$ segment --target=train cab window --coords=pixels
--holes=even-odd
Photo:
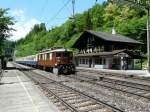
[[[70,53],[68,52],[64,52],[62,53],[63,57],[69,57]]]
[[[56,52],[56,57],[61,57],[61,52]]]

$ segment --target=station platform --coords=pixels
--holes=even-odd
[[[59,112],[59,111],[55,105],[51,102],[48,99],[40,89],[35,85],[34,85],[32,81],[28,78],[21,72],[14,68],[12,64],[10,63],[8,63],[8,69],[3,71],[3,76],[0,82],[0,112]]]
[[[79,70],[88,70],[101,72],[108,73],[112,73],[126,75],[130,75],[142,77],[150,77],[150,72],[149,74],[147,70],[119,70],[105,69],[92,68],[80,67],[76,67],[78,71]]]

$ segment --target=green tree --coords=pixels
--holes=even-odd
[[[75,14],[73,20],[68,19],[65,23],[60,26],[56,27],[53,28],[46,32],[46,28],[44,23],[39,24],[34,26],[32,30],[30,32],[25,38],[18,41],[17,44],[18,52],[18,56],[23,56],[36,53],[43,49],[53,47],[67,47],[71,48],[71,47],[75,41],[79,38],[82,32],[89,29],[99,31],[107,32],[111,32],[113,26],[115,25],[116,32],[117,34],[121,34],[135,39],[140,41],[144,43],[146,43],[146,30],[142,30],[147,28],[146,27],[146,13],[139,9],[134,8],[136,9],[131,8],[126,5],[118,5],[113,3],[105,2],[102,4],[97,4],[91,8],[86,11],[82,13]],[[146,44],[143,48],[142,46],[142,52],[145,52],[146,48]]]
[[[7,13],[9,9],[4,9],[0,8],[0,54],[1,56],[4,50],[3,45],[5,39],[6,41],[6,37],[7,39],[10,35],[10,32],[13,30],[10,26],[14,24],[13,18],[9,16],[7,16]]]

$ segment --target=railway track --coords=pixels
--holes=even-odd
[[[135,88],[141,90],[150,91],[150,85],[143,84],[131,82],[130,81],[120,80],[116,78],[113,79],[113,78],[102,76],[94,76],[94,77],[90,75],[77,74],[80,76],[83,76],[84,78],[88,78],[88,79],[101,81],[110,83],[114,83],[114,82],[119,85],[128,87]]]
[[[131,79],[137,81],[141,81],[150,82],[150,78],[144,77],[140,77],[133,75],[125,75],[117,73],[109,73],[102,71],[104,72],[99,71],[95,71],[87,70],[79,69],[78,72],[92,73],[99,75],[101,75],[111,77],[120,77],[126,79]]]
[[[52,80],[60,83],[66,86],[76,90],[87,95],[91,97],[102,101],[109,105],[110,105],[119,109],[125,112],[149,112],[150,108],[149,98],[148,100],[144,100],[144,103],[140,96],[132,97],[133,95],[126,94],[126,93],[115,90],[102,86],[101,87],[91,83],[84,81],[86,80],[90,81],[92,80],[96,82],[98,80],[94,79],[90,79],[84,78],[81,80],[73,78],[69,78],[68,76],[62,76],[64,75],[57,76],[53,74],[39,70],[32,70],[29,72],[33,71],[37,73],[34,75],[44,75],[45,78],[45,76],[48,78],[52,79]],[[98,110],[88,111],[87,109],[87,112],[100,112],[105,110],[105,112],[109,112],[113,111],[106,107],[106,109],[104,106],[104,109]],[[58,100],[53,94],[49,96],[51,96],[55,98],[57,100],[55,101],[60,103],[60,102],[59,98]],[[46,85],[46,84],[53,85],[48,82],[44,81],[43,80],[43,84]],[[76,101],[75,100],[76,104],[81,103]],[[64,110],[65,112],[69,112],[65,109]],[[66,103],[70,105],[67,101]],[[55,86],[55,88],[59,88],[57,87]],[[87,107],[85,106],[85,108],[89,108]],[[50,92],[47,93],[50,94]],[[61,93],[64,94],[64,93],[65,92]],[[66,106],[63,107],[66,108]],[[91,78],[93,77],[88,77]],[[49,91],[48,88],[47,90]],[[56,94],[55,91],[54,93]],[[80,112],[79,109],[78,111]],[[77,77],[76,75],[75,77]],[[142,99],[144,99],[143,97]],[[76,100],[78,100],[77,98]],[[138,99],[140,100],[137,100]]]
[[[138,96],[137,99],[140,98],[145,98],[146,100],[150,100],[150,86],[146,85],[145,85],[134,83],[124,81],[112,79],[104,77],[95,78],[90,76],[85,76],[84,74],[80,75],[82,74],[79,75],[79,74],[75,76],[73,75],[71,76],[67,76],[67,77],[76,79],[77,80],[84,81],[90,83],[92,83],[94,85],[105,87],[110,89],[126,93],[127,94],[133,95],[134,96]]]
[[[44,76],[31,71],[27,69],[18,69],[21,71],[30,78],[47,92],[47,93],[52,95],[63,104],[65,105],[65,109],[64,110],[65,112],[69,111],[76,112],[124,112],[124,110],[120,109],[115,106],[109,104],[105,102],[95,98],[85,93],[68,86],[65,85],[61,82],[56,81],[48,78]]]

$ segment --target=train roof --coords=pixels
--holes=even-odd
[[[55,49],[51,50],[51,49],[38,53],[39,54],[47,53],[56,52],[63,52],[68,51],[66,52],[71,52],[71,50],[65,48],[61,48],[59,49]]]

